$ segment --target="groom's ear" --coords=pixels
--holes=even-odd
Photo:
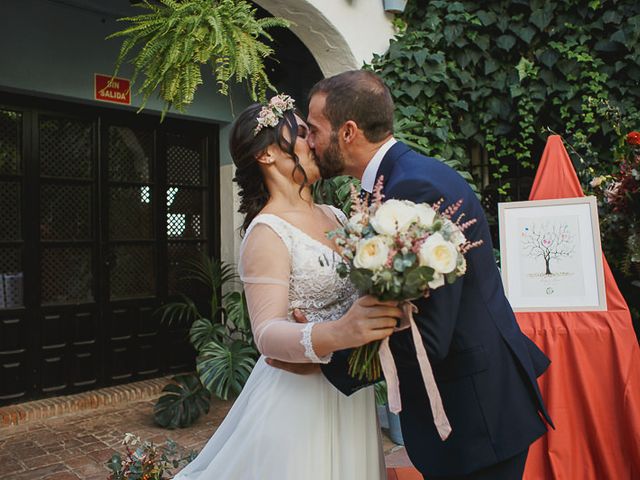
[[[359,129],[357,124],[354,120],[349,120],[343,124],[340,134],[342,140],[347,144],[351,143],[355,140],[357,133]]]

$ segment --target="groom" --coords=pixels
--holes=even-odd
[[[385,197],[432,203],[444,198],[444,207],[463,199],[462,210],[468,219],[474,218],[478,221],[465,232],[470,241],[482,240],[483,244],[467,253],[467,273],[455,282],[433,291],[429,298],[416,301],[419,311],[415,316],[452,429],[450,437],[443,442],[436,431],[416,357],[410,329],[395,333],[390,340],[391,349],[397,366],[402,404],[400,417],[406,448],[413,463],[428,480],[447,479],[521,479],[529,445],[546,432],[545,422],[552,426],[535,379],[546,370],[550,361],[520,330],[504,293],[499,272],[495,264],[487,221],[479,201],[464,179],[453,170],[436,159],[423,156],[393,138],[393,101],[387,88],[374,73],[359,70],[346,72],[320,81],[311,89],[308,122],[310,128],[309,145],[315,152],[320,170],[324,178],[345,174],[360,178],[363,189],[371,193],[377,178],[383,176]],[[322,367],[325,377],[348,396],[364,385],[347,375],[346,359],[349,352],[340,352],[330,364]]]

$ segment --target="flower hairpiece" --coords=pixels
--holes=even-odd
[[[257,125],[254,130],[254,136],[258,134],[264,127],[273,127],[277,126],[284,113],[295,108],[295,101],[290,96],[283,94],[278,94],[270,99],[269,103],[261,108],[260,112],[257,117]]]

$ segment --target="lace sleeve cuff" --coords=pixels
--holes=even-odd
[[[330,362],[332,357],[332,353],[326,356],[322,357],[318,357],[313,348],[312,340],[311,336],[314,323],[308,323],[302,330],[302,338],[299,342],[305,347],[305,356],[313,363],[321,363],[326,364]]]

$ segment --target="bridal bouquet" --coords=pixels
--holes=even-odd
[[[352,187],[352,212],[347,224],[327,235],[335,241],[343,260],[336,268],[341,277],[348,277],[361,292],[375,296],[382,300],[396,300],[404,303],[405,313],[411,315],[407,310],[414,308],[410,300],[428,296],[430,291],[448,283],[452,283],[466,272],[465,253],[482,242],[469,243],[463,233],[476,219],[463,221],[464,214],[460,214],[455,222],[452,218],[461,206],[462,200],[441,211],[441,201],[433,205],[392,199],[383,202],[382,177],[375,186],[371,204],[360,198]],[[355,349],[349,357],[349,374],[355,378],[373,381],[381,376],[381,366],[378,353],[381,342],[374,342]]]

